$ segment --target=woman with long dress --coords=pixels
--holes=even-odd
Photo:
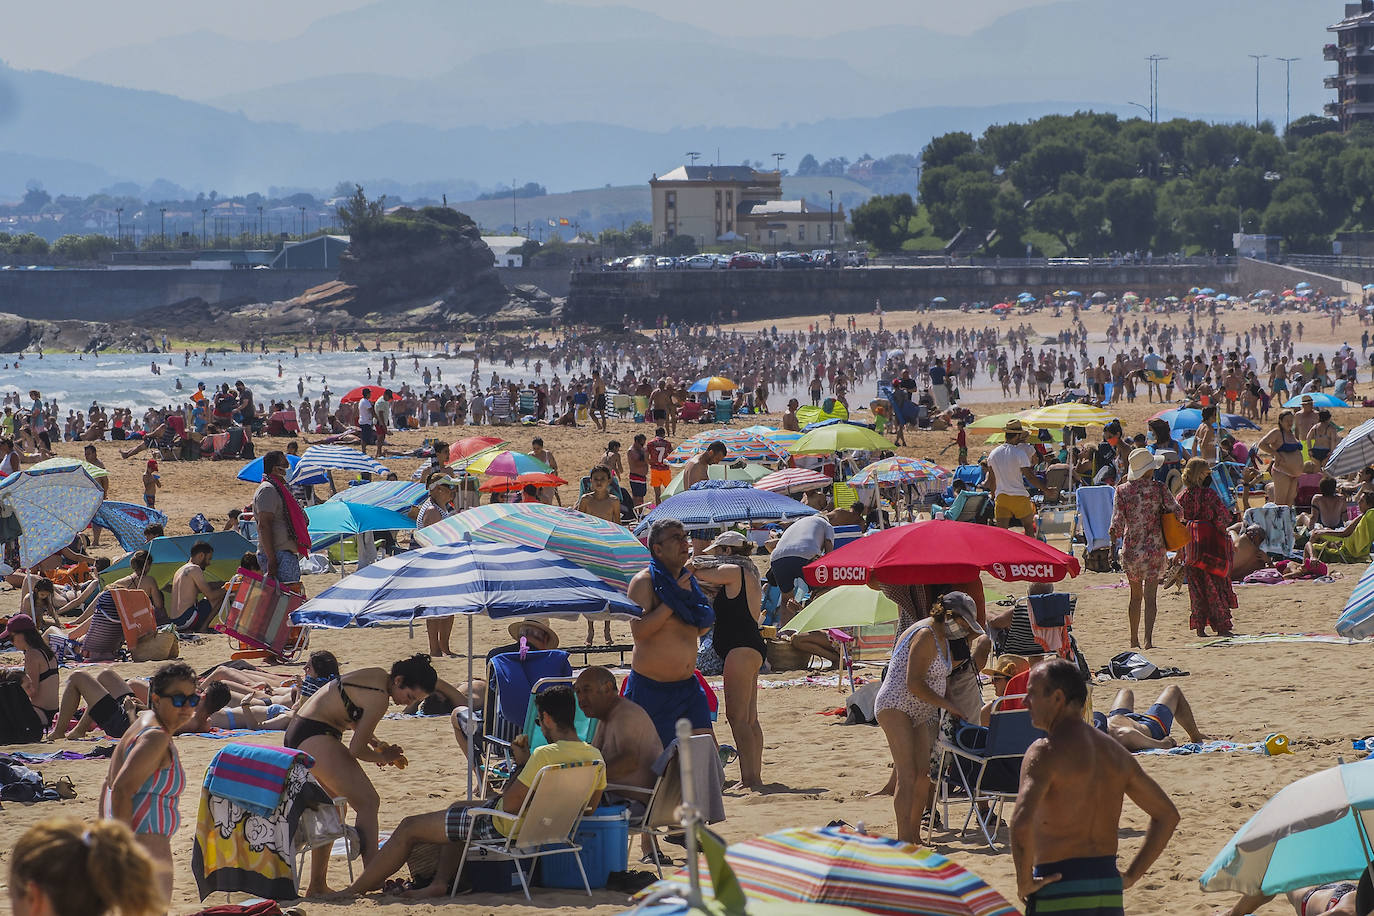
[[[1178,503],[1165,485],[1151,476],[1158,464],[1155,456],[1144,448],[1131,451],[1127,480],[1117,486],[1112,520],[1109,535],[1113,541],[1122,540],[1120,559],[1130,587],[1128,610],[1131,648],[1139,648],[1142,605],[1144,613],[1144,649],[1153,648],[1153,633],[1156,616],[1158,583],[1167,566],[1167,552],[1163,535],[1161,516],[1166,511],[1180,512]]]
[[[1183,475],[1185,489],[1179,497],[1182,519],[1189,524],[1190,542],[1185,557],[1185,569],[1190,601],[1190,628],[1203,638],[1209,625],[1220,636],[1232,635],[1232,609],[1237,606],[1237,599],[1230,580],[1232,542],[1227,530],[1233,517],[1211,485],[1211,468],[1205,460],[1194,457],[1186,466]]]

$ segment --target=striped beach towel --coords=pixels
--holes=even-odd
[[[234,743],[222,748],[215,756],[207,770],[203,786],[211,795],[224,798],[262,816],[269,816],[278,806],[286,787],[287,777],[291,767],[299,760],[307,766],[313,766],[313,758],[297,750],[280,747]]]

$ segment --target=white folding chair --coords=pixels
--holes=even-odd
[[[577,828],[605,769],[602,761],[544,766],[537,772],[519,812],[513,814],[493,808],[475,808],[468,811],[473,823],[466,840],[450,894],[456,894],[462,871],[470,852],[478,850],[495,859],[509,859],[514,862],[526,899],[530,899],[528,879],[520,863],[549,855],[570,853],[574,854],[588,897],[591,891],[580,855],[581,847],[575,840]],[[480,817],[512,822],[509,836],[487,840],[475,838],[476,822]]]

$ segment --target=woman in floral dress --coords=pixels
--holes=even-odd
[[[1188,462],[1183,473],[1185,488],[1179,498],[1183,520],[1189,524],[1190,538],[1185,567],[1190,599],[1190,627],[1200,637],[1207,637],[1206,628],[1210,625],[1220,637],[1232,635],[1231,610],[1237,606],[1237,599],[1230,580],[1232,545],[1227,529],[1234,519],[1211,484],[1211,468],[1204,459],[1194,458]]]
[[[1167,552],[1162,531],[1161,516],[1165,511],[1180,512],[1178,503],[1166,487],[1151,476],[1157,465],[1155,457],[1145,448],[1131,451],[1127,480],[1117,487],[1110,538],[1123,541],[1120,559],[1130,587],[1128,611],[1132,648],[1141,648],[1139,631],[1143,603],[1145,635],[1144,648],[1153,648],[1153,633],[1157,610],[1158,583],[1167,566]]]

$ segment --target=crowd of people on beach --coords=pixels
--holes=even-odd
[[[614,524],[634,524],[673,481],[672,453],[698,374],[738,377],[734,407],[762,412],[790,391],[779,429],[798,433],[801,401],[873,409],[872,426],[893,438],[894,450],[850,457],[857,464],[894,454],[905,427],[950,429],[965,456],[970,424],[956,390],[986,379],[1045,403],[1077,402],[1106,410],[1139,397],[1198,417],[1191,428],[1161,416],[1134,432],[1115,419],[1098,427],[1043,429],[1010,417],[995,430],[1003,440],[970,463],[945,497],[838,504],[834,488],[797,495],[817,513],[773,530],[692,531],[675,519],[655,520],[643,537],[651,561],[627,586],[638,608],[625,683],[597,664],[533,699],[542,746],[515,739],[511,776],[493,793],[384,824],[382,795],[365,765],[406,766],[404,749],[377,739],[376,728],[393,708],[449,716],[456,748],[467,755],[493,688],[486,677],[456,686],[440,678],[432,659],[450,655],[451,620],[428,620],[429,651],[380,667],[346,669],[330,651],[311,652],[296,678],[236,662],[198,673],[179,660],[127,681],[109,666],[62,672],[59,651],[93,663],[117,659],[123,638],[115,590],[142,591],[161,624],[201,633],[217,619],[227,586],[206,577],[214,547],[200,541],[167,582],[154,575],[148,549],[131,553],[126,576],[101,586],[102,563],[81,539],[12,578],[21,600],[0,636],[23,656],[16,670],[41,731],[54,741],[100,731],[116,742],[94,824],[50,820],[24,834],[11,859],[11,891],[35,913],[163,912],[171,896],[180,799],[188,783],[174,736],[224,728],[281,730],[283,746],[311,755],[313,778],[351,809],[364,868],[344,891],[330,889],[328,848],[316,850],[303,891],[310,896],[350,896],[380,890],[424,898],[449,894],[465,842],[508,836],[513,822],[477,809],[517,815],[545,766],[600,765],[586,808],[608,799],[643,806],[683,718],[695,734],[715,735],[706,667],[723,676],[723,710],[735,746],[720,744],[721,760],[738,761],[740,789],[766,792],[764,733],[758,710],[759,675],[770,666],[770,642],[779,632],[796,652],[838,663],[841,654],[823,634],[785,634],[803,604],[804,567],[836,550],[838,528],[863,531],[983,493],[982,521],[1043,538],[1042,517],[1060,495],[1085,487],[1113,488],[1104,547],[1088,552],[1088,569],[1121,573],[1130,589],[1122,635],[1135,650],[1153,648],[1159,587],[1188,586],[1191,630],[1201,637],[1235,635],[1236,582],[1325,577],[1329,564],[1367,561],[1374,538],[1374,467],[1334,476],[1323,469],[1344,436],[1321,397],[1352,403],[1371,334],[1330,354],[1303,351],[1301,319],[1227,328],[1220,312],[1115,312],[1105,333],[1109,353],[1092,360],[1081,315],[1051,338],[1029,326],[860,328],[853,318],[796,331],[733,332],[673,325],[599,349],[572,336],[552,344],[521,379],[482,378],[477,357],[467,385],[444,383],[441,368],[407,357],[416,378],[395,384],[397,357],[383,354],[358,399],[338,399],[321,377],[318,396],[263,400],[242,383],[197,389],[183,406],[144,412],[94,405],[63,420],[38,391],[5,396],[0,474],[51,456],[56,441],[82,441],[90,468],[103,468],[96,442],[122,441],[121,457],[169,447],[211,458],[247,458],[270,437],[298,432],[387,452],[387,430],[520,421],[518,404],[533,390],[531,421],[609,429],[611,395],[636,397],[646,425],[626,449],[612,439],[571,508]],[[1179,811],[1132,753],[1175,746],[1174,725],[1193,743],[1208,741],[1183,690],[1171,686],[1139,712],[1133,690],[1121,690],[1104,714],[1091,703],[1092,669],[1073,639],[1048,647],[1029,607],[1054,587],[1039,583],[1005,608],[988,607],[980,582],[878,586],[899,608],[890,661],[871,702],[891,753],[895,835],[915,844],[938,825],[929,773],[940,734],[987,727],[995,712],[1023,707],[1046,737],[1030,746],[1012,786],[1019,794],[1009,833],[1019,892],[1033,912],[1121,912],[1122,893],[1143,878],[1179,824]],[[259,543],[238,565],[299,593],[311,543],[303,510],[315,494],[290,482],[288,450],[268,449],[250,506]],[[415,471],[427,494],[413,514],[422,527],[469,508],[466,478],[436,445]],[[559,650],[559,634],[533,617],[510,624],[512,641],[487,655]],[[1119,872],[1116,857],[1123,798],[1143,808],[1150,822],[1136,856]],[[61,886],[46,862],[81,847],[91,874],[120,870],[76,888]],[[728,449],[710,441],[680,466],[683,490],[707,480]],[[427,880],[404,886],[393,878],[421,843],[443,848]],[[490,499],[547,503],[557,490],[532,486]],[[145,504],[154,506],[160,483],[154,458],[143,478]],[[531,434],[529,454],[558,470],[542,439]],[[578,713],[601,724],[589,742],[576,728]],[[672,861],[646,837],[643,863]],[[838,474],[843,462],[793,460]],[[851,400],[864,383],[878,387],[873,401]],[[1345,892],[1316,889],[1339,906]],[[1238,901],[1236,916],[1264,900]]]

